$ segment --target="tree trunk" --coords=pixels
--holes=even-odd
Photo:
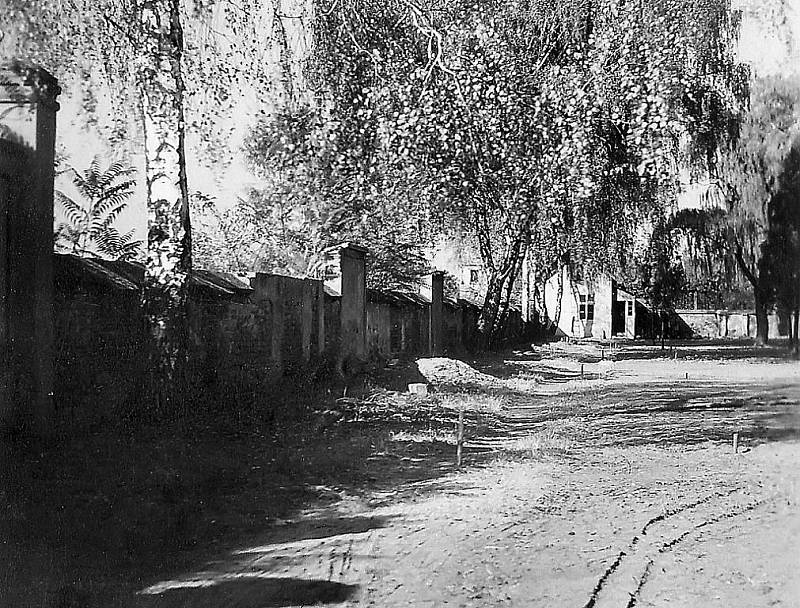
[[[493,251],[490,224],[489,219],[476,210],[478,240],[481,257],[485,268],[489,269],[489,277],[485,299],[478,321],[478,332],[481,337],[479,346],[483,349],[491,349],[499,346],[499,342],[507,321],[511,294],[516,278],[521,272],[522,264],[528,249],[530,238],[529,226],[525,225],[508,231],[508,241],[498,265]]]
[[[144,38],[143,49],[144,59],[138,81],[144,130],[148,203],[148,244],[143,301],[154,339],[150,370],[150,385],[155,407],[164,412],[175,412],[177,403],[186,392],[184,373],[186,368],[188,336],[187,288],[188,274],[191,269],[191,235],[185,153],[184,88],[182,69],[183,36],[180,13],[180,0],[156,0],[144,5],[141,15]]]
[[[736,261],[745,276],[753,287],[755,304],[756,320],[756,327],[755,346],[763,346],[768,343],[769,335],[768,315],[767,306],[767,298],[762,284],[764,283],[764,275],[763,268],[757,277],[756,270],[750,267],[745,261],[741,245],[737,244],[734,251]]]
[[[490,274],[487,286],[487,290],[482,309],[478,319],[478,330],[480,337],[480,342],[479,347],[483,350],[488,350],[493,347],[497,339],[498,334],[500,330],[499,326],[500,306],[505,285],[501,274],[495,271]]]
[[[764,296],[757,287],[754,291],[755,296],[756,327],[755,346],[763,346],[768,344],[769,336],[769,329],[767,305]]]
[[[508,254],[503,261],[500,270],[495,270],[490,273],[484,305],[478,320],[478,330],[481,337],[481,348],[486,349],[499,348],[507,322],[511,296],[515,280],[520,273],[523,260],[527,250],[527,243],[521,237],[510,249]]]

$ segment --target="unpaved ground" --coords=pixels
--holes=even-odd
[[[501,363],[486,364],[480,371],[503,380],[507,410],[504,426],[492,434],[471,437],[466,450],[493,450],[489,462],[441,478],[344,499],[323,509],[310,510],[272,527],[257,543],[245,544],[211,562],[142,584],[132,604],[143,607],[254,607],[332,604],[351,606],[672,606],[800,606],[800,491],[798,487],[800,370],[796,361],[742,357],[742,352],[681,348],[676,355],[644,347],[616,353],[616,361],[600,360],[596,347],[567,350],[520,353]],[[732,454],[730,436],[740,431],[743,453]]]

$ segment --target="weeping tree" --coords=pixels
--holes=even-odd
[[[790,325],[789,340],[796,354],[800,349],[800,133],[795,133],[789,149],[784,158],[781,171],[778,177],[778,190],[770,202],[770,228],[765,245],[765,255],[770,261],[770,272],[772,281],[775,286],[775,298],[780,309],[789,315]]]
[[[713,221],[709,227],[720,235],[727,254],[736,264],[753,289],[757,325],[756,344],[766,344],[769,339],[768,310],[779,294],[790,310],[796,309],[794,298],[796,279],[792,270],[797,266],[796,229],[798,222],[796,205],[798,164],[797,148],[800,134],[800,83],[792,78],[758,78],[752,83],[749,107],[744,116],[738,136],[721,147],[713,165],[713,183],[706,196],[708,204],[723,211],[710,217]]]
[[[664,0],[652,3],[576,0],[568,3],[491,1],[429,2],[344,0],[318,4],[312,65],[314,80],[333,119],[347,126],[357,144],[355,155],[361,162],[361,181],[366,184],[386,166],[411,167],[412,178],[436,191],[439,202],[435,210],[473,231],[490,280],[479,324],[487,346],[500,336],[516,278],[527,255],[542,274],[563,260],[592,269],[613,269],[621,264],[640,224],[661,211],[674,192],[679,163],[705,165],[711,152],[735,125],[736,100],[744,77],[732,57],[730,45],[736,24],[725,1]]]

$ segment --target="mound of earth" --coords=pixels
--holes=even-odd
[[[490,375],[477,371],[468,364],[461,361],[444,357],[423,358],[416,361],[419,372],[427,381],[438,388],[466,390],[483,390],[500,387],[501,383],[498,379]]]

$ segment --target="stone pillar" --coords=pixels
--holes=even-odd
[[[340,250],[341,294],[341,309],[340,313],[341,327],[341,335],[339,361],[341,370],[344,362],[353,359],[363,362],[366,358],[366,269],[365,265],[367,250],[362,247],[346,243]]]
[[[326,344],[325,307],[325,292],[324,283],[320,281],[317,281],[316,303],[317,325],[317,354],[321,356],[325,351]]]
[[[283,344],[285,323],[284,318],[284,299],[283,286],[280,277],[263,273],[258,273],[251,281],[251,286],[254,290],[254,300],[266,308],[269,315],[270,327],[270,359],[272,374],[275,379],[283,374]]]
[[[444,272],[440,271],[434,271],[431,276],[431,289],[429,315],[429,349],[431,356],[440,356],[443,352],[443,296]]]
[[[313,326],[315,322],[314,307],[316,300],[316,285],[314,281],[308,280],[303,280],[301,287],[301,331],[302,359],[304,363],[308,363],[312,355],[312,348],[316,345],[312,345],[313,333]]]
[[[47,434],[53,411],[54,362],[53,275],[53,198],[57,97],[61,91],[56,80],[44,70],[15,64],[0,66],[0,218],[6,226],[0,234],[0,268],[3,278],[0,287],[0,364],[5,373],[0,376],[0,426],[20,428]]]

